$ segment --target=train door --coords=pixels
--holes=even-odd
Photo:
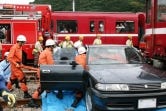
[[[103,19],[90,19],[90,24],[89,22],[90,29],[90,33],[96,33],[94,34],[104,33],[105,31],[105,20]]]
[[[92,39],[94,39],[89,41],[93,41],[95,38],[97,34],[101,34],[101,36],[102,41],[106,41],[104,39],[106,38],[102,36],[103,33],[104,35],[105,31],[105,26],[106,24],[104,19],[100,19],[94,18],[95,19],[90,19],[89,24],[89,28],[90,34],[91,34],[94,36],[90,38]]]

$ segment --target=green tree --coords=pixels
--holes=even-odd
[[[78,11],[94,11],[115,12],[119,12],[117,11],[124,12],[140,12],[144,11],[145,1],[146,0],[75,0],[75,10]],[[50,4],[52,6],[52,10],[55,11],[72,11],[72,0],[37,0],[33,3],[40,4]]]

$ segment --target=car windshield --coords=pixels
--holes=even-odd
[[[89,46],[88,53],[88,64],[106,64],[104,65],[111,64],[121,64],[134,63],[138,64],[136,63],[140,63],[142,62],[142,58],[138,52],[133,48],[131,47],[111,45],[104,45],[100,46]]]
[[[74,48],[57,48],[59,49],[54,49],[54,55],[53,53],[54,57],[54,60],[74,60],[76,53],[76,49]]]

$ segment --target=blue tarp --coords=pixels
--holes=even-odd
[[[63,99],[59,100],[61,99],[56,98],[56,97],[55,93],[47,93],[47,97],[46,94],[46,93],[45,91],[42,95],[42,111],[66,111],[68,109],[72,108],[71,105],[75,98],[75,93],[72,91],[63,91]],[[86,111],[85,100],[85,98],[83,98],[78,105],[77,108],[73,108],[74,110],[75,111]],[[166,111],[166,108],[163,108],[154,110],[152,111]]]
[[[155,110],[153,111],[166,111],[166,108],[164,108]]]
[[[71,107],[71,105],[73,102],[75,98],[75,93],[72,91],[63,91],[63,99],[59,100],[61,99],[56,98],[56,97],[55,93],[50,92],[49,94],[48,92],[46,97],[46,93],[45,91],[42,95],[42,111],[64,111],[71,108],[75,110],[73,111],[86,111],[85,103],[85,99],[84,98],[81,100],[76,108]]]

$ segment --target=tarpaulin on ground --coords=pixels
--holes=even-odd
[[[75,98],[75,93],[72,91],[63,91],[63,99],[59,100],[61,99],[56,98],[56,94],[51,92],[49,94],[48,92],[46,97],[46,92],[45,91],[42,95],[42,111],[66,111],[70,109],[75,109],[72,111],[86,111],[85,103],[85,99],[84,98],[81,100],[76,108],[71,107],[71,105],[73,102]]]
[[[166,108],[160,108],[162,109],[153,110],[156,111],[166,111]]]
[[[46,97],[46,93],[45,91],[42,95],[42,111],[67,111],[68,108],[68,110],[70,109],[74,109],[74,111],[86,111],[85,100],[85,98],[82,99],[78,105],[77,108],[72,108],[71,105],[75,98],[75,93],[72,91],[63,91],[63,99],[59,100],[61,99],[56,98],[56,94],[51,92],[52,93],[47,93],[47,95]],[[151,110],[154,111],[166,111],[166,108],[160,108],[162,109]]]

